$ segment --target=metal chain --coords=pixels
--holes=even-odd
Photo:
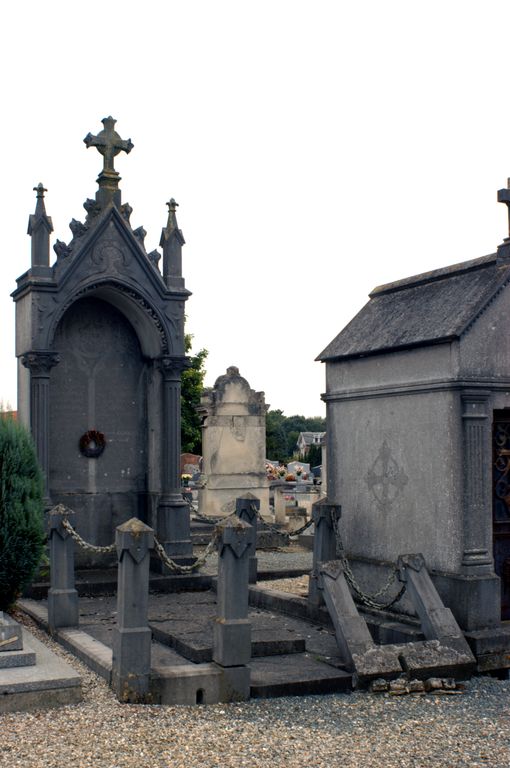
[[[212,552],[215,546],[217,538],[217,534],[215,531],[209,543],[201,556],[191,565],[180,565],[170,558],[166,553],[161,543],[154,536],[154,547],[156,552],[164,564],[173,572],[183,574],[191,573],[204,565],[207,559]]]
[[[302,533],[310,527],[314,523],[313,519],[308,520],[304,525],[288,534],[290,539],[294,538]]]
[[[335,536],[336,550],[336,554],[342,563],[346,580],[348,584],[356,595],[361,603],[368,607],[380,610],[388,609],[401,599],[406,590],[406,584],[404,583],[396,596],[392,598],[389,602],[383,603],[378,602],[377,598],[382,597],[396,581],[398,570],[395,566],[383,587],[371,596],[365,593],[356,580],[346,556],[339,528],[338,519],[332,514],[331,519],[331,523]]]
[[[76,531],[71,525],[67,519],[63,517],[62,521],[62,525],[72,538],[77,542],[79,546],[85,550],[96,553],[113,553],[116,549],[115,543],[107,546],[97,546],[85,541]]]

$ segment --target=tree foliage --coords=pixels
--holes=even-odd
[[[283,411],[279,409],[267,411],[266,420],[266,458],[286,463],[292,459],[299,433],[305,431],[326,431],[325,418],[319,416],[307,417],[300,415],[295,415],[288,417],[284,416]]]
[[[38,465],[34,446],[28,432],[11,417],[0,414],[0,610],[6,610],[15,600],[25,586],[30,582],[41,559],[44,539],[43,518],[44,505],[42,475]]]
[[[200,402],[200,398],[203,390],[203,383],[206,371],[204,366],[208,353],[207,349],[202,349],[196,354],[190,356],[191,366],[182,373],[181,386],[181,451],[197,454],[202,454],[202,440],[201,421],[196,409]],[[191,352],[193,338],[191,334],[185,334],[185,353]]]

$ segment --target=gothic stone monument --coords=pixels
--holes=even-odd
[[[269,487],[265,472],[266,414],[267,409],[263,392],[256,392],[251,389],[247,380],[240,375],[237,367],[228,367],[226,374],[217,379],[213,388],[204,391],[199,409],[203,420],[202,436],[204,487],[199,490],[199,512],[212,516],[220,516],[232,513],[235,509],[235,500],[249,492],[260,500],[260,514],[269,515]]]
[[[443,600],[466,631],[497,627],[501,618],[510,619],[510,337],[507,326],[510,315],[510,236],[494,254],[374,288],[366,305],[317,358],[326,364],[328,499],[342,505],[342,530],[347,553],[355,560],[357,573],[374,589],[385,578],[385,564],[396,561],[398,554],[422,552]],[[499,200],[510,206],[510,189],[499,192]]]
[[[96,137],[89,133],[84,140],[87,147],[96,147],[104,158],[95,198],[85,201],[86,221],[71,220],[72,240],[67,244],[57,240],[54,246],[56,261],[50,266],[49,245],[52,222],[45,209],[44,188],[39,183],[35,213],[29,217],[28,233],[31,237],[31,267],[18,279],[13,298],[16,303],[16,353],[18,360],[18,407],[21,419],[31,428],[45,478],[48,505],[62,503],[76,512],[73,523],[82,537],[100,546],[112,543],[116,526],[135,516],[151,524],[170,555],[187,557],[191,552],[188,506],[183,501],[180,488],[180,376],[186,362],[184,351],[184,303],[190,294],[185,288],[181,266],[182,234],[177,225],[175,200],[169,202],[168,222],[161,235],[163,270],[159,270],[160,252],[147,252],[144,245],[145,229],[130,226],[131,205],[121,203],[120,176],[114,168],[114,158],[121,150],[129,154],[134,144],[119,137],[113,117],[103,119],[104,128]],[[93,557],[82,564],[97,564]]]

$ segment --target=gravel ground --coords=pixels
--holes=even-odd
[[[457,695],[410,695],[398,697],[363,693],[257,700],[241,704],[186,707],[119,705],[104,681],[60,648],[26,618],[20,618],[39,637],[83,675],[84,703],[58,709],[0,716],[0,768],[68,768],[171,768],[238,768],[242,766],[253,768],[370,768],[475,767],[508,768],[510,764],[510,682],[480,677],[467,684],[465,693]]]

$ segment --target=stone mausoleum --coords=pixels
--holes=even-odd
[[[84,140],[87,147],[95,147],[104,158],[95,198],[85,200],[85,221],[71,220],[71,242],[55,241],[56,260],[50,265],[51,218],[46,214],[43,184],[38,184],[35,212],[29,218],[28,233],[31,237],[31,266],[18,280],[13,296],[16,306],[16,355],[18,359],[18,407],[21,420],[31,427],[45,479],[48,506],[62,502],[77,513],[72,523],[85,539],[101,546],[112,543],[116,526],[135,516],[152,525],[172,557],[190,555],[189,511],[180,490],[180,398],[181,372],[186,365],[184,345],[184,304],[189,295],[182,276],[181,251],[184,240],[176,221],[176,201],[169,201],[168,221],[161,235],[162,258],[157,250],[146,252],[144,228],[131,226],[132,206],[121,201],[120,177],[114,166],[114,157],[121,151],[129,153],[134,146],[115,131],[115,119],[107,117],[97,137],[89,133]]]
[[[510,619],[510,337],[507,330],[510,313],[510,236],[490,255],[374,288],[366,305],[317,358],[326,365],[328,500],[342,505],[342,533],[346,550],[360,579],[373,591],[385,580],[389,563],[394,563],[399,554],[422,552],[440,595],[466,631],[498,627],[501,619]],[[498,199],[510,206],[510,189],[500,190]]]

